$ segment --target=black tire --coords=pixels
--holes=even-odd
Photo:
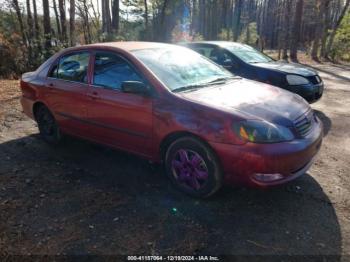
[[[168,148],[165,155],[165,169],[168,176],[174,185],[180,190],[194,197],[205,198],[215,193],[222,186],[223,176],[219,162],[215,154],[210,147],[198,139],[193,137],[188,136],[177,139]],[[199,170],[203,174],[208,174],[203,176],[197,176]],[[185,161],[182,161],[183,155],[187,156]],[[190,162],[190,166],[186,166],[187,161]],[[186,150],[186,155],[182,152]],[[198,167],[196,162],[200,163]],[[195,165],[191,164],[195,161]],[[198,181],[194,183],[195,179]],[[198,189],[198,183],[200,187]],[[197,161],[194,160],[196,157]]]
[[[50,144],[55,145],[59,144],[60,143],[62,139],[60,130],[54,117],[47,107],[45,106],[40,106],[35,113],[35,117],[37,122],[40,134],[44,141]]]

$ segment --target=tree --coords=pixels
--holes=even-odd
[[[12,0],[11,4],[15,10],[17,17],[17,18],[20,28],[22,39],[24,45],[27,46],[27,37],[24,28],[22,16],[20,7],[18,1],[19,0]]]
[[[75,37],[75,0],[70,0],[69,16],[69,24],[70,46],[75,46],[76,42]]]
[[[33,20],[31,10],[30,0],[26,0],[27,14],[28,33],[28,52],[29,60],[32,60],[33,56],[32,52],[32,48],[33,32]]]
[[[107,33],[107,35],[110,35],[112,32],[111,16],[110,9],[110,1],[102,1],[102,31],[103,33]]]
[[[282,41],[282,50],[283,48],[282,55],[282,59],[287,60],[288,58],[289,39],[290,37],[290,16],[289,14],[292,4],[291,0],[287,0],[285,1],[284,14],[284,26]]]
[[[312,45],[311,56],[314,60],[318,60],[318,53],[320,46],[320,42],[326,26],[326,11],[329,5],[330,1],[331,0],[317,0],[317,11],[318,9],[317,16],[317,21],[314,39]]]
[[[43,0],[43,23],[45,42],[45,47],[46,51],[50,49],[52,45],[51,42],[51,30],[50,15],[49,4],[48,0]]]
[[[53,8],[55,15],[56,24],[57,28],[57,37],[60,38],[61,38],[62,33],[61,32],[61,27],[60,20],[57,7],[56,0],[53,0]]]
[[[240,33],[240,28],[241,14],[242,10],[243,0],[236,0],[234,8],[233,19],[233,40],[236,41],[237,41]]]
[[[34,21],[33,33],[36,40],[36,44],[39,50],[41,49],[40,38],[40,29],[38,19],[36,3],[36,0],[34,0],[32,1],[33,5],[33,9]]]
[[[144,6],[145,14],[144,12],[145,22],[145,27],[146,37],[148,38],[149,21],[148,6],[147,0],[144,0]]]
[[[290,53],[290,57],[292,60],[293,61],[297,61],[297,51],[299,43],[300,38],[301,28],[303,13],[303,7],[304,1],[302,0],[297,0],[295,13],[294,16],[294,20],[293,25],[291,42]]]
[[[66,16],[66,11],[65,0],[58,0],[59,6],[60,17],[61,31],[61,40],[64,44],[66,47],[67,43],[67,33]]]
[[[334,42],[334,37],[335,39],[336,32],[340,25],[348,9],[350,4],[350,0],[346,0],[345,4],[343,8],[339,17],[333,27],[332,32],[330,35],[327,47],[326,48],[325,56],[328,58]]]
[[[112,5],[112,28],[115,33],[118,34],[119,28],[119,0],[113,0]]]

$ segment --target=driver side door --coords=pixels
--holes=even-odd
[[[89,135],[93,140],[125,150],[146,156],[151,154],[152,134],[153,122],[152,113],[153,97],[140,94],[126,93],[121,90],[121,86],[124,81],[135,81],[142,82],[146,85],[148,84],[141,75],[130,62],[114,52],[106,51],[96,51],[93,56],[93,67],[92,78],[89,93],[89,103],[87,107],[88,118],[90,123]]]

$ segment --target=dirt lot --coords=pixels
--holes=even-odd
[[[287,185],[268,191],[226,187],[213,197],[205,201],[192,199],[172,189],[160,168],[134,156],[75,139],[69,138],[64,147],[51,148],[39,138],[35,123],[23,115],[19,103],[18,81],[0,81],[0,255],[13,254],[116,254],[136,255],[168,254],[179,255],[189,254],[288,255],[317,255],[328,256],[316,261],[350,261],[350,66],[323,64],[313,66],[318,68],[326,84],[326,89],[322,100],[312,105],[326,126],[324,142],[316,163],[306,175]]]

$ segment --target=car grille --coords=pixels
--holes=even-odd
[[[309,134],[312,128],[313,121],[314,119],[312,110],[309,111],[309,112],[304,115],[303,115],[297,119],[294,123],[295,128],[297,132],[301,137],[305,137],[308,133]]]
[[[310,76],[306,78],[313,84],[320,84],[322,82],[321,78],[317,75],[313,76]]]

